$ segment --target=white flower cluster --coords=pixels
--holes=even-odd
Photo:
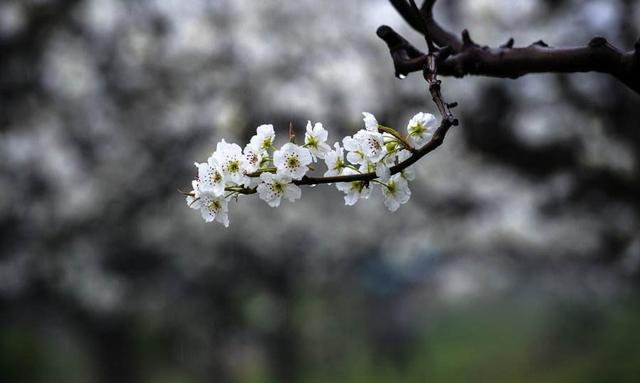
[[[379,188],[384,196],[384,205],[393,212],[409,200],[411,193],[407,183],[416,177],[411,167],[391,176],[390,167],[409,158],[414,147],[419,147],[429,142],[436,129],[436,118],[429,113],[417,113],[409,122],[405,136],[394,129],[380,125],[372,114],[363,112],[365,127],[352,136],[345,137],[342,141],[342,147],[337,141],[332,147],[327,144],[328,133],[321,123],[307,123],[303,146],[288,141],[278,149],[274,146],[275,134],[273,125],[261,125],[244,149],[235,143],[219,142],[213,154],[203,163],[195,163],[198,174],[196,179],[192,182],[193,190],[187,194],[187,203],[189,207],[200,211],[203,219],[208,222],[217,221],[228,227],[228,202],[241,195],[258,193],[259,197],[272,207],[278,207],[283,197],[292,202],[301,198],[301,189],[296,183],[301,180],[318,160],[324,160],[327,167],[324,177],[362,174],[374,172],[377,177],[371,181],[336,182],[337,189],[345,193],[345,205],[353,205],[360,199],[368,199],[374,188]]]

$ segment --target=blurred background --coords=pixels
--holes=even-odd
[[[605,75],[588,74],[528,76],[515,81],[482,78],[444,79],[445,100],[459,102],[460,126],[450,131],[444,146],[417,164],[412,200],[391,215],[379,195],[345,208],[342,193],[327,185],[303,189],[303,200],[273,210],[255,196],[230,204],[231,227],[205,223],[176,190],[188,188],[195,174],[194,161],[204,162],[220,139],[244,144],[261,123],[275,123],[278,142],[284,143],[289,120],[301,131],[308,120],[324,122],[331,142],[362,128],[361,111],[373,112],[383,124],[403,129],[414,112],[435,111],[419,73],[397,80],[385,44],[374,35],[378,25],[389,24],[422,49],[423,42],[384,0],[263,0],[0,0],[0,382],[172,382],[639,382],[640,374],[640,97]],[[640,35],[640,3],[631,0],[537,1],[440,0],[436,18],[456,33],[468,27],[477,43],[497,46],[513,36],[519,46],[542,39],[552,46],[581,45],[599,34],[627,50]]]

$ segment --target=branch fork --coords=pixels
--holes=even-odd
[[[512,37],[505,44],[495,48],[479,45],[473,41],[468,30],[464,30],[459,37],[441,27],[433,17],[433,7],[436,0],[425,0],[416,16],[414,0],[389,0],[406,21],[419,32],[429,36],[436,48],[447,49],[451,52],[444,58],[439,58],[438,75],[460,77],[468,75],[476,75],[503,78],[516,78],[533,73],[554,73],[599,72],[611,75],[640,95],[640,38],[631,51],[624,51],[610,44],[604,37],[596,36],[584,47],[554,48],[540,40],[526,47],[514,47],[514,41]],[[419,50],[388,26],[381,26],[378,30],[378,36],[385,41],[390,50],[396,73],[404,75],[422,70],[427,55]]]

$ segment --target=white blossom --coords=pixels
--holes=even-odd
[[[278,207],[280,204],[283,197],[292,202],[301,197],[301,189],[296,185],[292,183],[292,179],[285,175],[269,173],[263,173],[259,176],[262,182],[258,185],[257,190],[261,199],[267,202],[270,207]]]
[[[408,182],[398,174],[396,174],[389,179],[385,186],[382,186],[382,192],[384,196],[384,204],[391,212],[395,212],[400,206],[400,205],[406,203],[410,199],[411,193],[408,186]]]
[[[198,170],[199,187],[199,191],[212,193],[216,196],[220,196],[224,194],[225,188],[225,178],[221,167],[214,157],[209,157],[208,162],[206,163],[194,163]]]
[[[324,159],[328,170],[324,174],[325,177],[341,175],[346,165],[344,158],[344,150],[339,143],[335,143],[334,146],[335,150],[329,151],[326,155]]]
[[[360,130],[354,135],[354,139],[356,139],[360,144],[360,148],[366,159],[375,163],[383,159],[387,153],[384,142],[382,134],[377,132],[373,132],[365,130]]]
[[[411,197],[407,181],[415,179],[414,167],[409,167],[392,176],[390,168],[410,158],[411,152],[405,149],[401,139],[388,132],[380,132],[381,127],[373,114],[364,112],[363,117],[365,127],[354,134],[343,138],[342,143],[336,142],[333,150],[327,143],[328,133],[321,123],[307,123],[303,147],[290,142],[277,149],[273,146],[275,135],[273,126],[266,124],[258,126],[256,133],[243,150],[239,145],[222,140],[218,143],[214,152],[205,163],[195,163],[198,173],[196,180],[191,181],[193,189],[185,198],[189,207],[200,211],[202,218],[207,222],[218,221],[228,227],[228,200],[241,194],[250,194],[255,188],[260,198],[273,208],[279,206],[283,198],[293,202],[301,197],[301,189],[294,183],[304,177],[312,163],[322,159],[326,165],[325,177],[375,173],[377,180],[367,181],[338,182],[336,188],[344,193],[345,205],[355,205],[359,199],[368,199],[374,187],[381,187],[385,206],[391,211],[395,211]],[[423,145],[431,139],[436,129],[436,118],[429,113],[418,113],[409,121],[407,140],[413,145]],[[261,172],[260,177],[249,177],[249,173]]]
[[[365,181],[354,181],[352,182],[341,182],[336,184],[337,189],[345,193],[344,200],[346,205],[351,206],[355,204],[359,199],[368,199],[371,193],[371,189],[366,185]],[[354,170],[350,168],[345,168],[343,174],[343,175],[360,174]]]
[[[326,154],[331,150],[330,146],[326,142],[328,137],[328,133],[321,123],[315,123],[312,128],[311,121],[308,121],[306,128],[305,139],[305,145],[309,150],[313,158],[314,162],[317,161],[317,158],[324,159]]]
[[[275,138],[275,134],[274,130],[273,125],[269,124],[264,124],[257,127],[257,134],[253,136],[250,140],[250,144],[254,147],[263,152],[273,147],[273,143]]]
[[[217,144],[216,150],[213,156],[217,161],[221,168],[223,174],[228,182],[235,183],[239,185],[247,185],[250,183],[250,179],[246,175],[248,167],[248,163],[239,145],[232,143],[226,143],[224,139]]]
[[[201,192],[189,206],[194,209],[199,209],[202,217],[207,222],[218,221],[226,227],[229,225],[228,212],[228,201],[222,197],[216,196],[208,192]]]
[[[429,141],[432,137],[437,128],[437,121],[435,116],[429,113],[420,112],[412,117],[407,125],[408,137],[407,139],[410,144],[420,147]]]
[[[310,151],[307,149],[291,143],[287,143],[280,148],[280,150],[275,151],[273,155],[273,162],[277,170],[277,173],[290,177],[297,180],[301,179],[306,173],[308,169],[308,165],[312,162],[312,157]]]

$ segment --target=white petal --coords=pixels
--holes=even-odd
[[[304,166],[309,165],[312,161],[312,157],[310,152],[309,149],[305,148],[300,148],[299,151],[299,156],[301,165]]]
[[[357,140],[350,136],[348,136],[343,138],[343,144],[344,148],[348,151],[355,151],[359,149],[359,145]]]
[[[350,163],[355,164],[362,164],[365,160],[363,156],[361,154],[354,151],[347,153],[347,159]]]
[[[280,168],[284,167],[285,161],[285,156],[284,158],[285,153],[281,148],[280,150],[276,150],[273,155],[273,164],[274,164],[276,168]]]
[[[388,166],[383,162],[381,161],[376,164],[376,175],[384,182],[386,182],[391,176],[390,170]]]
[[[269,183],[273,183],[274,181],[274,176],[276,176],[272,173],[266,172],[264,172],[260,174],[260,179],[264,182]]]
[[[186,202],[188,206],[192,209],[196,209],[194,210],[200,209],[201,205],[201,200],[196,198],[192,196],[187,196],[186,198]]]
[[[292,184],[287,186],[284,193],[284,197],[288,199],[290,202],[294,202],[296,200],[301,198],[301,189],[296,185]]]
[[[314,129],[316,136],[320,142],[325,142],[328,138],[328,132],[325,128],[324,130],[323,124],[319,122],[315,124]]]
[[[384,204],[391,212],[395,212],[400,206],[400,203],[393,198],[385,198],[384,203]]]
[[[351,183],[349,182],[338,182],[337,184],[336,182],[336,187],[338,190],[346,193],[347,192],[351,189]]]
[[[344,197],[345,205],[350,206],[352,206],[356,204],[359,199],[360,194],[356,191],[349,191]]]
[[[264,124],[257,127],[257,134],[262,138],[275,136],[273,125],[269,124]]]
[[[372,190],[372,188],[370,187],[365,187],[361,190],[360,194],[360,198],[363,199],[367,199],[371,196]]]
[[[275,175],[273,179],[277,182],[280,183],[284,184],[288,184],[292,182],[292,178],[286,175]]]
[[[202,218],[207,222],[212,222],[215,218],[215,213],[203,205],[200,210]]]
[[[281,202],[281,197],[280,197],[267,201],[267,203],[270,207],[274,207],[274,208],[279,206]]]
[[[229,223],[228,214],[225,212],[221,212],[216,216],[215,220],[221,223],[226,227],[230,226],[229,225]]]
[[[378,131],[378,125],[379,125],[377,120],[373,114],[365,112],[363,112],[363,120],[365,124],[366,129],[370,131]]]

